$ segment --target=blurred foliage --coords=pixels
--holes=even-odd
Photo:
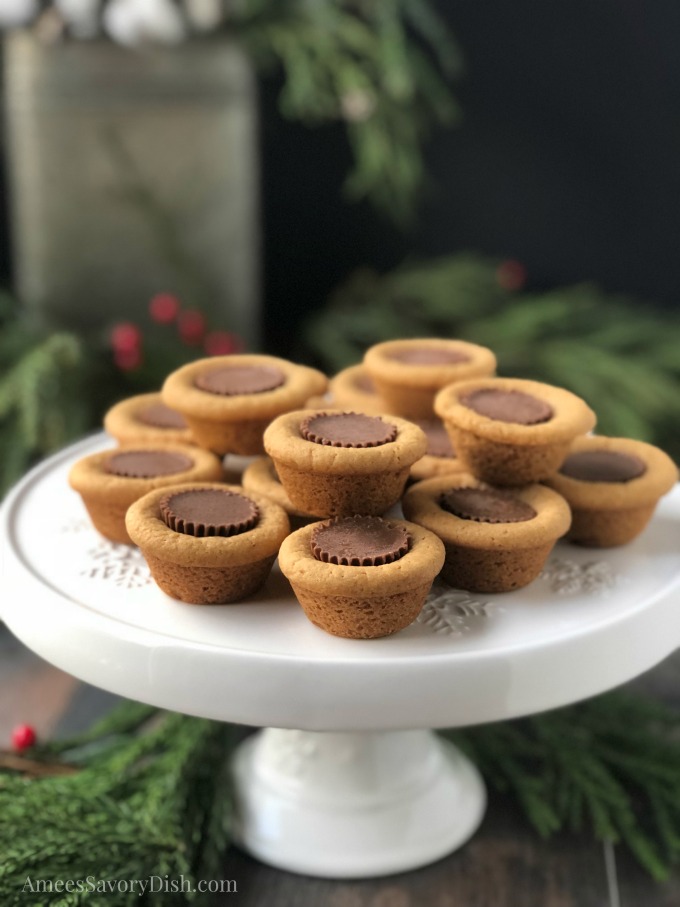
[[[589,283],[539,292],[522,292],[522,267],[518,263],[491,259],[472,254],[460,254],[427,262],[409,262],[384,276],[367,269],[357,272],[333,294],[326,308],[308,322],[304,343],[329,374],[359,361],[369,345],[392,338],[434,336],[460,338],[490,347],[498,357],[499,375],[531,378],[567,388],[585,399],[598,415],[597,431],[603,435],[632,437],[656,443],[680,462],[680,319],[674,314],[660,312],[640,301],[606,293]]]
[[[87,356],[84,346],[74,335],[67,333],[48,333],[33,328],[15,315],[17,304],[10,296],[0,295],[0,427],[0,493],[21,476],[33,461],[81,434],[88,426],[88,398],[77,389]]]
[[[54,332],[34,321],[28,311],[12,295],[0,293],[0,496],[37,461],[87,433],[101,428],[104,413],[117,401],[135,394],[158,390],[168,372],[200,356],[236,351],[241,340],[223,331],[211,331],[202,313],[194,309],[183,309],[167,324],[154,323],[153,317],[142,314],[139,324],[114,323],[98,333],[85,335],[64,331]],[[117,349],[116,333],[121,327],[134,333],[132,347]]]
[[[461,56],[455,40],[427,0],[259,0],[252,0],[233,10],[232,25],[239,40],[252,57],[261,72],[278,71],[284,74],[279,106],[283,116],[313,126],[334,122],[344,122],[355,162],[345,186],[349,199],[367,198],[390,218],[404,225],[412,218],[425,180],[422,146],[433,126],[454,124],[460,115],[448,83],[461,71]]]

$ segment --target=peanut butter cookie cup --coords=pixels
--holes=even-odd
[[[171,373],[164,382],[161,393],[165,404],[184,415],[196,443],[218,454],[262,455],[264,451],[262,438],[265,428],[278,415],[300,407],[311,397],[325,392],[329,380],[321,372],[277,357],[253,354],[242,354],[201,359],[188,364]]]
[[[329,384],[329,392],[333,407],[348,410],[353,410],[372,415],[379,415],[387,412],[387,405],[378,393],[374,381],[363,364],[356,364],[340,371],[331,378]]]
[[[100,533],[113,542],[132,543],[124,523],[128,507],[139,498],[154,489],[186,481],[217,481],[223,478],[223,468],[220,459],[210,452],[191,445],[141,444],[104,451],[84,457],[75,463],[69,472],[69,484],[81,497],[94,526]]]
[[[434,417],[434,398],[439,390],[454,382],[494,374],[496,367],[496,356],[490,349],[460,340],[424,338],[387,341],[373,345],[365,353],[363,363],[384,403],[385,411],[409,419],[429,419]]]
[[[567,537],[570,541],[588,547],[613,547],[628,544],[644,530],[651,518],[661,497],[670,491],[678,480],[678,468],[668,455],[657,447],[634,439],[591,436],[576,439],[559,471],[545,482],[566,499],[572,509],[572,525]]]
[[[187,422],[183,415],[167,406],[162,400],[160,392],[135,395],[120,401],[111,407],[104,416],[104,429],[120,444],[128,444],[138,442],[147,443],[177,443],[190,444],[193,440]]]
[[[337,411],[302,410],[280,416],[265,430],[264,441],[265,449],[273,461],[280,480],[293,506],[302,512],[314,514],[318,517],[343,516],[356,514],[382,515],[401,498],[411,467],[426,451],[427,441],[425,434],[418,426],[403,419]]]
[[[293,531],[313,521],[317,521],[318,517],[301,511],[294,507],[278,477],[273,461],[267,456],[255,459],[243,472],[241,482],[246,492],[252,492],[263,495],[276,503],[284,509],[288,516]]]
[[[403,629],[416,619],[444,559],[444,546],[433,533],[406,521],[363,516],[339,518],[311,524],[291,534],[281,545],[279,563],[306,615],[316,626],[333,635],[355,639],[383,637]]]
[[[129,508],[126,520],[129,535],[139,547],[148,564],[154,581],[168,596],[190,604],[225,604],[242,600],[260,589],[269,575],[281,543],[290,529],[284,510],[268,499],[237,486],[212,483],[189,483],[151,491]]]
[[[410,473],[410,479],[415,482],[441,475],[466,471],[465,468],[456,454],[449,435],[442,421],[437,419],[417,420],[416,424],[425,432],[428,444],[426,454],[412,466]]]
[[[595,426],[596,416],[583,400],[567,390],[540,382],[513,378],[486,378],[463,382],[441,389],[435,400],[435,410],[445,424],[457,454],[469,472],[491,484],[512,486],[534,483],[549,477],[557,471],[564,460],[574,439],[589,432]]]
[[[404,495],[402,506],[405,517],[436,534],[444,543],[446,555],[441,577],[454,587],[470,591],[496,593],[507,592],[526,586],[538,576],[557,540],[567,532],[571,519],[569,506],[559,494],[541,485],[532,485],[511,490],[495,488],[479,481],[469,473],[435,478],[416,483]]]

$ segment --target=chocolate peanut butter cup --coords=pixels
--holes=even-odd
[[[382,516],[399,501],[408,479],[411,466],[425,454],[427,443],[426,435],[417,425],[395,416],[388,419],[365,414],[323,410],[294,411],[280,416],[269,425],[264,434],[264,446],[275,467],[281,483],[293,507],[300,512],[322,518],[358,515]]]
[[[355,516],[335,519],[315,526],[310,542],[312,553],[316,560],[347,566],[378,566],[394,562],[406,554],[410,546],[410,538],[404,526],[386,521],[378,517]]]
[[[435,410],[444,423],[462,465],[479,480],[495,486],[521,486],[545,480],[557,472],[568,454],[574,440],[592,430],[596,422],[596,415],[583,400],[566,389],[527,379],[490,377],[457,383],[441,390],[435,400]]]
[[[173,531],[201,538],[215,536],[228,537],[249,531],[257,524],[259,516],[258,508],[252,500],[240,494],[230,491],[211,488],[204,488],[167,494],[160,502],[161,515],[166,525]]]
[[[394,441],[397,435],[397,429],[395,425],[384,421],[379,417],[356,413],[321,413],[311,415],[302,420],[300,427],[300,434],[306,440],[326,446],[358,449],[376,447]]]
[[[192,466],[193,462],[192,458],[184,454],[172,451],[154,450],[131,450],[116,453],[112,455],[105,461],[104,466],[106,472],[120,477],[146,479],[171,475],[184,472]]]
[[[482,388],[460,397],[461,403],[478,414],[494,420],[523,425],[535,425],[549,421],[553,415],[553,409],[548,403],[532,395],[519,391]]]
[[[210,452],[189,444],[174,443],[163,446],[156,442],[102,451],[88,455],[75,463],[69,473],[69,483],[80,495],[95,528],[110,541],[129,544],[131,540],[125,525],[126,513],[131,504],[152,490],[187,482],[214,482],[223,480],[224,471],[221,459]]]
[[[319,628],[335,636],[354,639],[369,639],[387,636],[404,628],[413,622],[421,611],[434,578],[440,572],[444,559],[444,545],[435,534],[404,520],[357,517],[310,524],[290,534],[280,546],[279,563],[308,619]]]
[[[470,591],[495,593],[508,592],[528,585],[539,575],[554,545],[568,531],[571,521],[570,508],[562,496],[540,484],[529,485],[510,493],[477,481],[472,475],[461,473],[455,476],[441,476],[415,483],[404,495],[402,506],[405,517],[435,533],[444,543],[446,555],[441,577],[454,587]]]
[[[267,426],[279,415],[304,407],[310,398],[324,396],[328,386],[328,378],[319,371],[281,358],[262,354],[236,354],[204,358],[188,363],[168,375],[161,389],[162,401],[185,416],[195,444],[221,455],[260,456],[264,454],[263,434]]]
[[[444,492],[440,499],[440,507],[462,519],[492,524],[515,523],[533,519],[537,512],[526,501],[507,493],[486,488],[474,487],[459,487]]]
[[[153,427],[165,429],[187,429],[187,424],[185,418],[179,413],[173,410],[161,402],[157,402],[150,405],[139,411],[138,418],[143,424]]]
[[[429,420],[416,420],[416,424],[424,431],[427,439],[427,449],[425,455],[411,467],[410,476],[411,481],[420,481],[440,475],[457,473],[463,471],[463,467],[457,456],[451,439],[442,421],[437,419]]]
[[[159,443],[165,446],[169,444],[193,444],[193,439],[187,421],[181,413],[167,406],[162,400],[159,391],[129,396],[117,402],[104,415],[104,427],[107,433],[120,444],[129,447],[140,443],[147,444]]]
[[[355,376],[353,380],[354,386],[360,391],[366,394],[376,395],[376,388],[373,380],[367,373],[360,373]]]
[[[646,528],[661,498],[674,486],[678,479],[678,469],[674,462],[659,447],[634,439],[591,435],[575,440],[558,472],[545,482],[562,495],[571,507],[573,519],[567,538],[574,543],[587,547],[616,547],[630,543]]]
[[[411,365],[446,365],[466,363],[470,361],[470,356],[460,350],[434,347],[422,347],[414,346],[411,347],[393,350],[387,354],[388,358],[394,361]]]
[[[438,420],[419,420],[416,422],[426,434],[428,444],[426,452],[428,456],[443,458],[452,458],[456,456],[454,448],[450,438],[442,422]]]
[[[282,386],[286,379],[284,373],[277,367],[257,365],[248,365],[244,366],[234,366],[208,370],[195,376],[195,384],[199,389],[215,394],[229,396],[264,393]]]
[[[646,472],[646,464],[637,456],[612,450],[599,449],[595,450],[577,452],[569,455],[559,470],[562,475],[584,482],[601,482],[612,483],[627,482],[640,477]]]
[[[135,502],[127,511],[126,524],[131,538],[139,547],[159,588],[174,599],[194,605],[225,604],[243,600],[261,588],[270,572],[282,542],[291,529],[284,510],[263,496],[253,493],[244,494],[242,486],[213,483],[193,484],[183,483],[151,491]]]

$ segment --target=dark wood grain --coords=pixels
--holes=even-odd
[[[648,874],[623,850],[617,847],[616,862],[616,867],[620,907],[678,907],[680,903],[680,872],[676,871],[668,881],[657,883],[651,882]]]
[[[0,748],[9,746],[12,730],[17,724],[24,723],[32,725],[40,738],[49,737],[53,732],[61,716],[66,710],[79,683],[75,678],[49,664],[30,651],[11,635],[7,628],[0,624]]]
[[[604,907],[609,904],[605,867],[601,848],[588,841],[562,836],[545,843],[528,829],[524,820],[508,802],[494,798],[479,832],[463,848],[448,857],[424,868],[388,878],[357,881],[337,881],[307,878],[266,867],[234,848],[225,861],[224,877],[237,880],[240,907],[271,905],[278,907]],[[224,896],[214,902],[219,905],[228,903],[228,897]]]

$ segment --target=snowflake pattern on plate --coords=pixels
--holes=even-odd
[[[83,518],[72,518],[69,522],[62,525],[60,529],[61,533],[66,534],[79,534],[92,529],[92,524],[87,520]]]
[[[581,564],[567,559],[556,558],[548,563],[540,574],[540,578],[547,581],[552,591],[561,595],[590,594],[605,596],[609,594],[621,580],[620,575],[616,573],[606,561],[592,561]]]
[[[472,598],[467,592],[449,587],[441,583],[435,583],[416,622],[434,634],[458,637],[482,625],[500,609],[494,604]]]
[[[86,551],[86,556],[90,565],[81,570],[80,575],[94,580],[112,581],[117,586],[128,590],[142,587],[151,583],[151,575],[147,564],[138,548],[101,540],[98,544]]]

